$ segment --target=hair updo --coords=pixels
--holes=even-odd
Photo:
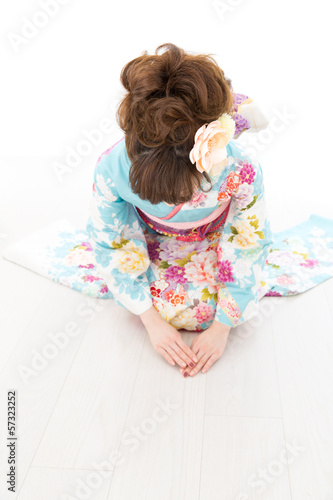
[[[142,199],[148,200],[153,204],[164,202],[171,204],[179,204],[190,200],[195,190],[200,186],[204,176],[210,183],[210,190],[212,185],[208,174],[199,172],[189,158],[189,153],[193,147],[195,134],[198,128],[205,124],[217,119],[224,113],[230,113],[232,109],[232,93],[230,80],[226,79],[222,70],[211,56],[203,54],[192,55],[173,44],[168,43],[159,46],[155,51],[155,55],[144,54],[132,60],[123,67],[120,78],[122,84],[127,91],[117,110],[117,120],[125,135],[126,150],[131,163],[129,178],[132,191]]]

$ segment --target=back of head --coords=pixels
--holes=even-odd
[[[223,113],[229,113],[232,108],[232,96],[230,81],[226,79],[222,70],[211,56],[203,54],[193,55],[169,43],[158,47],[153,56],[145,53],[126,64],[121,73],[121,81],[127,92],[119,106],[117,114],[119,125],[125,133],[126,148],[131,164],[129,179],[132,191],[153,204],[164,202],[174,205],[190,200],[195,189],[199,187],[204,176],[209,180],[208,174],[199,172],[189,158],[189,153],[193,147],[195,134],[199,127],[219,118]]]

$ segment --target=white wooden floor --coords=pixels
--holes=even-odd
[[[176,367],[171,367],[153,349],[141,320],[111,301],[93,300],[1,258],[0,271],[2,286],[0,292],[1,314],[0,360],[1,382],[1,420],[5,422],[6,390],[15,389],[18,394],[18,492],[16,496],[8,493],[2,478],[0,499],[37,500],[91,499],[96,500],[253,500],[333,500],[333,279],[295,298],[262,298],[262,312],[257,318],[233,330],[225,353],[207,374],[184,379]],[[1,425],[1,470],[6,472],[5,428]],[[193,334],[183,331],[184,337],[189,344]]]

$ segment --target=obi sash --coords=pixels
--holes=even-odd
[[[173,236],[178,240],[188,241],[203,240],[207,233],[217,230],[226,220],[228,213],[230,204],[230,200],[223,203],[208,216],[198,221],[182,222],[169,222],[170,219],[182,208],[183,204],[177,205],[166,217],[160,218],[147,213],[137,207],[135,207],[139,216],[150,228],[162,234],[169,236]]]

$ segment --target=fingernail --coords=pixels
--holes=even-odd
[[[188,373],[186,371],[184,374],[184,377],[187,377],[188,375]]]
[[[190,373],[190,375],[194,375],[195,371],[193,369]]]
[[[202,373],[204,373],[208,370],[204,369],[203,368]]]
[[[194,367],[194,363],[190,362],[189,365],[190,366],[193,368]]]
[[[184,361],[183,363],[182,361],[181,366],[185,368],[186,367],[186,363]]]
[[[198,361],[199,360],[195,357],[194,356],[193,360],[196,364]]]

